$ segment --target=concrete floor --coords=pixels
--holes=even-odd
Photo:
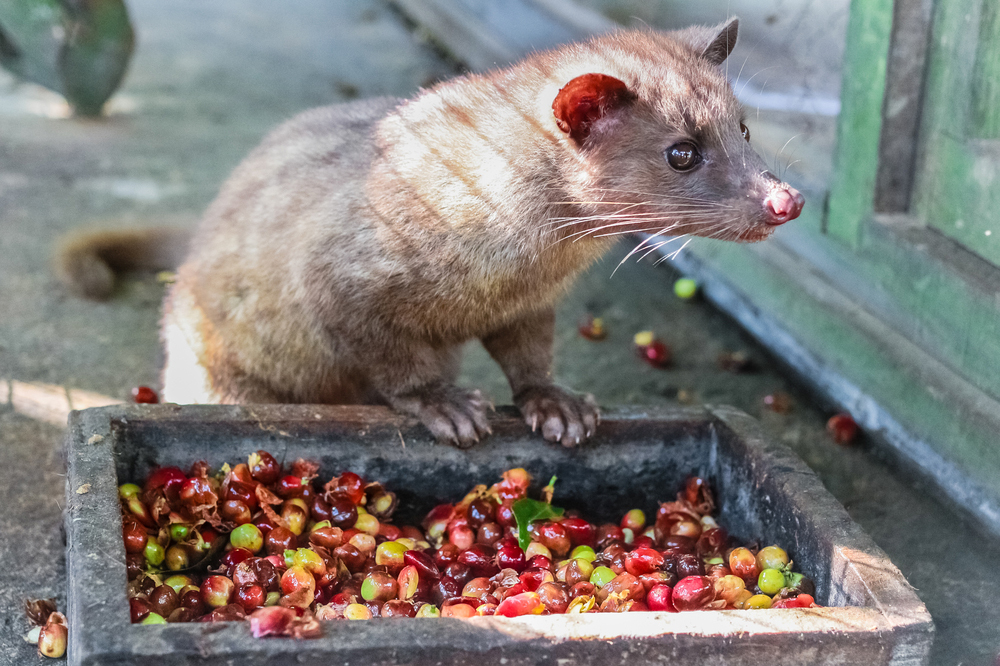
[[[54,282],[46,264],[55,237],[75,226],[157,224],[168,218],[193,221],[213,196],[221,180],[269,128],[303,108],[359,96],[402,95],[453,72],[453,66],[424,46],[379,0],[289,0],[281,4],[257,0],[175,1],[131,0],[140,45],[128,77],[107,121],[54,120],[61,108],[47,94],[0,78],[0,353],[0,377],[83,388],[124,399],[133,385],[155,384],[160,360],[155,330],[163,287],[150,277],[129,279],[110,303],[96,304],[68,298]],[[823,432],[827,413],[783,375],[780,366],[728,319],[702,302],[682,302],[669,289],[676,276],[668,266],[630,263],[610,276],[627,249],[625,245],[586,274],[560,308],[556,372],[561,383],[594,393],[603,405],[684,401],[732,404],[760,418],[772,434],[797,452],[906,575],[930,609],[938,628],[933,664],[993,665],[1000,647],[1000,605],[995,603],[1000,574],[995,564],[1000,542],[972,532],[925,488],[896,471],[863,441],[852,448],[837,447]],[[8,480],[0,486],[0,553],[11,565],[0,570],[0,665],[42,662],[20,637],[28,628],[19,609],[24,597],[65,596],[59,522],[62,498],[61,430],[0,407],[0,465]],[[499,404],[510,400],[502,376],[481,349],[470,347],[462,381],[485,389]],[[655,370],[636,361],[631,352],[631,335],[649,327],[672,345],[676,363],[669,370]],[[577,336],[576,320],[586,312],[604,317],[611,334],[598,344]],[[715,360],[722,351],[745,351],[758,367],[757,372],[736,375],[719,369]],[[792,395],[795,407],[786,415],[764,409],[763,395],[780,390]]]

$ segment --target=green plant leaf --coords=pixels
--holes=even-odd
[[[561,517],[565,509],[555,507],[548,503],[528,498],[523,498],[515,502],[512,507],[518,528],[518,541],[522,550],[526,549],[531,540],[528,531],[529,524],[534,521]]]

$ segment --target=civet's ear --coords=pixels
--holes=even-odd
[[[621,80],[604,74],[590,73],[571,79],[558,93],[552,106],[558,127],[578,143],[583,143],[588,137],[595,122],[629,104],[636,97]]]
[[[739,19],[735,17],[714,27],[693,27],[671,33],[673,37],[689,45],[713,65],[721,65],[729,56],[735,46],[737,40]]]

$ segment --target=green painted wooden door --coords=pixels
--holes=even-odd
[[[918,165],[917,189],[914,193],[915,212],[931,226],[989,262],[1000,267],[1000,4],[995,0],[956,1],[945,0],[937,4],[925,98],[925,119],[921,140],[921,159]]]

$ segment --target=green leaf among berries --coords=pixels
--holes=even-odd
[[[513,511],[518,528],[518,541],[522,550],[527,548],[531,540],[528,532],[528,528],[531,522],[562,517],[564,509],[553,506],[549,503],[528,498],[522,498],[513,503]]]

